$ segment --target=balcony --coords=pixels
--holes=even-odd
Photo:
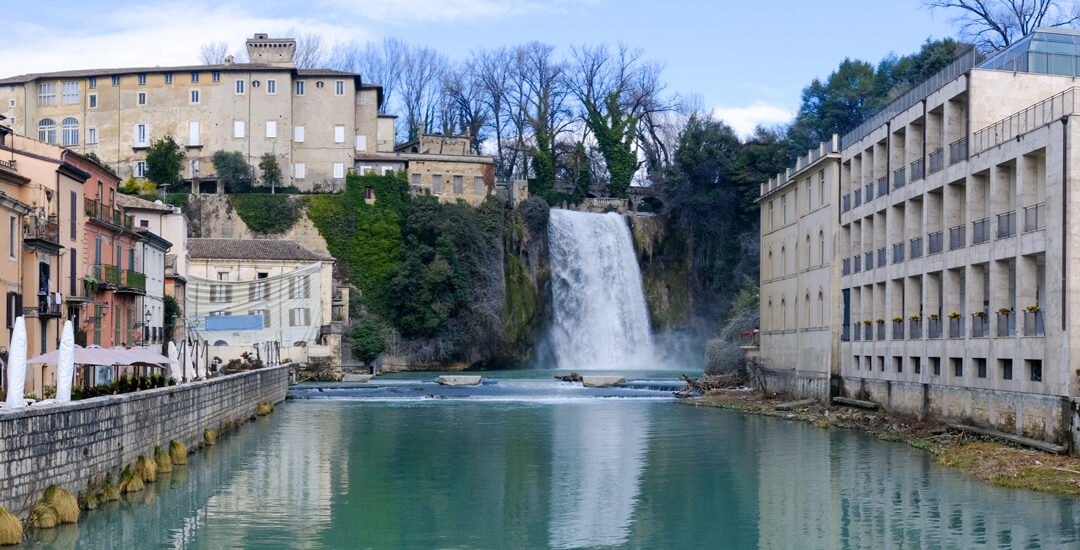
[[[909,339],[922,339],[922,323],[921,318],[913,318],[909,320]]]
[[[1025,207],[1024,212],[1024,231],[1027,232],[1045,228],[1045,203],[1040,203],[1032,206]]]
[[[943,231],[938,231],[933,233],[928,234],[927,241],[928,239],[928,255],[931,255],[941,253],[943,249]]]
[[[882,247],[877,250],[877,267],[881,268],[886,266],[887,264],[886,248]]]
[[[852,328],[853,340],[858,342],[861,338],[861,323],[853,323]]]
[[[1013,236],[1016,231],[1016,211],[1011,211],[1009,212],[997,215],[997,230],[996,239],[1004,238]]]
[[[905,259],[905,243],[902,242],[898,243],[893,243],[893,262],[894,264],[903,262]]]
[[[955,250],[966,246],[966,226],[962,225],[949,228],[949,238],[950,250]]]
[[[851,207],[851,193],[843,195],[842,206],[842,212],[850,211]]]
[[[973,314],[972,315],[972,325],[971,338],[985,338],[989,337],[989,318],[985,312],[978,312]]]
[[[853,273],[859,273],[861,270],[861,259],[862,259],[861,255],[854,255],[853,258]]]
[[[884,196],[888,194],[889,188],[888,176],[883,176],[877,180],[877,192],[878,196]]]
[[[22,234],[24,242],[27,246],[44,245],[51,249],[58,249],[60,241],[59,238],[59,226],[55,215],[46,216],[43,208],[38,207],[32,209],[24,220]]]
[[[28,318],[59,318],[62,316],[60,304],[52,303],[47,299],[36,307],[23,307],[23,315]]]
[[[923,253],[923,237],[916,237],[918,238],[911,239],[910,242],[909,258],[913,259],[917,258],[922,257]]]
[[[910,181],[913,182],[923,179],[924,175],[925,166],[924,159],[920,158],[910,164]]]
[[[145,294],[146,288],[146,276],[142,273],[131,270],[122,270],[121,275],[121,279],[115,292],[122,293]]]
[[[96,264],[92,266],[91,275],[97,282],[99,288],[106,287],[116,288],[120,283],[120,270],[117,266]]]
[[[862,203],[862,189],[856,189],[853,194],[854,196],[854,207],[859,207]]]
[[[849,275],[851,272],[851,258],[842,258],[842,275]]]
[[[753,330],[754,331],[741,332],[739,335],[739,347],[745,349],[753,349],[759,347],[759,331]]]
[[[898,169],[893,171],[893,188],[894,190],[902,188],[906,184],[905,175],[905,169],[906,168],[902,167]]]
[[[1045,335],[1044,311],[1038,310],[1024,310],[1024,336],[1030,336],[1041,337]]]
[[[846,324],[841,327],[841,341],[846,342],[850,341],[851,335],[851,329],[850,325]]]
[[[935,151],[930,153],[929,158],[929,174],[936,173],[944,168],[944,152],[943,148],[940,148]]]
[[[935,318],[931,317],[928,321],[927,325],[928,333],[927,337],[931,339],[938,339],[942,338],[942,320],[939,318]]]
[[[964,137],[955,141],[949,145],[949,165],[951,166],[967,159],[968,157],[968,141],[967,137]]]
[[[965,321],[963,317],[954,317],[950,316],[949,321],[949,338],[953,339],[964,338]]]
[[[880,321],[877,325],[877,340],[881,341],[885,341],[885,323]]]
[[[133,228],[133,218],[122,213],[122,211],[103,204],[97,200],[88,198],[84,198],[84,213],[92,219],[130,230]]]
[[[868,184],[864,189],[864,194],[865,202],[869,203],[873,200],[874,196],[874,184]]]
[[[873,252],[866,252],[864,256],[865,257],[864,264],[867,271],[874,269],[874,256]]]
[[[989,218],[984,218],[974,222],[972,222],[972,244],[977,244],[985,242],[990,239],[989,224]]]
[[[1013,312],[1006,313],[998,312],[996,313],[997,319],[997,326],[996,337],[1011,337],[1015,335],[1016,331],[1016,316]]]
[[[894,320],[892,327],[892,340],[904,340],[904,325],[903,320]]]

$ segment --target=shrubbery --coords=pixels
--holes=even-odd
[[[176,385],[176,380],[172,378],[167,379],[162,375],[149,375],[151,376],[123,377],[109,384],[104,384],[87,388],[73,387],[71,396],[72,400],[77,400],[100,396],[127,393],[143,390]]]
[[[230,201],[239,216],[252,231],[263,234],[279,234],[288,231],[298,219],[300,212],[300,206],[286,195],[257,193],[235,194],[229,196]]]

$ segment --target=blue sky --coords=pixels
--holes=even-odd
[[[798,105],[800,90],[814,78],[827,76],[845,56],[875,61],[892,51],[901,55],[915,51],[925,40],[954,34],[947,14],[927,11],[918,0],[739,1],[641,0],[359,0],[256,1],[158,0],[154,2],[57,0],[50,2],[11,2],[5,9],[12,35],[0,43],[0,76],[66,69],[195,63],[201,43],[226,39],[238,51],[245,37],[257,32],[279,34],[293,27],[321,33],[328,42],[379,39],[387,35],[433,47],[453,58],[463,58],[472,49],[541,39],[566,50],[572,44],[619,41],[644,50],[647,57],[663,62],[669,90],[685,96],[697,94],[704,109],[711,110],[745,133],[757,122],[772,124],[787,121]]]

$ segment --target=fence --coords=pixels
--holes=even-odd
[[[997,219],[997,238],[1003,238],[1011,236],[1015,234],[1015,227],[1016,211],[1011,211],[1003,214],[998,214]]]
[[[1080,105],[1080,98],[1077,93],[1078,87],[1073,87],[1039,102],[1021,111],[977,131],[973,134],[971,154],[977,154],[1003,143],[1013,140],[1019,136],[1055,121],[1066,115],[1078,112]]]
[[[1044,213],[1045,209],[1045,203],[1040,203],[1032,206],[1025,207],[1024,212],[1024,232],[1045,228],[1045,217]]]

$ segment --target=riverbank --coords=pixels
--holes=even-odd
[[[877,411],[867,411],[844,407],[829,407],[819,402],[789,410],[777,410],[777,405],[796,400],[778,393],[764,396],[759,392],[750,390],[711,390],[701,397],[682,399],[682,403],[695,406],[716,407],[752,414],[770,416],[812,423],[823,429],[838,428],[862,430],[882,440],[902,442],[934,455],[940,465],[957,469],[965,474],[997,486],[1016,488],[1080,497],[1080,457],[1053,454],[1017,446],[997,440],[948,429],[944,423]]]

